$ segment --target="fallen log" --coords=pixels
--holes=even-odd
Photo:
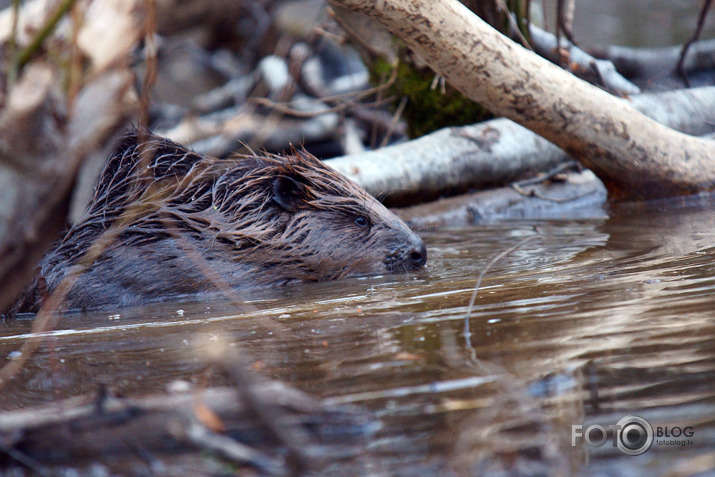
[[[503,220],[546,219],[606,219],[607,215],[603,207],[607,198],[607,192],[602,182],[590,170],[578,171],[567,171],[554,178],[544,177],[515,183],[510,186],[491,189],[470,193],[395,210],[396,214],[414,228],[421,229],[438,226],[463,226],[475,224],[490,223]]]
[[[608,187],[613,198],[652,198],[709,191],[715,187],[715,141],[687,135],[667,127],[640,113],[627,102],[587,83],[504,37],[455,0],[388,0],[380,3],[362,0],[330,0],[335,4],[366,14],[384,24],[438,73],[469,98],[479,102],[496,114],[511,119],[555,144],[597,174]]]
[[[372,194],[384,198],[385,203],[392,206],[404,206],[479,189],[506,185],[521,178],[550,170],[557,165],[572,160],[568,154],[547,140],[507,119],[497,119],[474,125],[443,129],[408,142],[385,148],[328,160],[328,164],[357,182]],[[671,128],[693,135],[703,135],[712,131],[715,123],[715,86],[662,93],[647,93],[631,97],[632,106]]]

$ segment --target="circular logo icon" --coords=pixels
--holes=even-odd
[[[617,422],[616,433],[616,440],[619,450],[628,455],[635,456],[645,453],[652,445],[654,438],[654,433],[652,427],[648,421],[638,416],[625,416]]]

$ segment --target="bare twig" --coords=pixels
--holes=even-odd
[[[386,146],[389,142],[390,138],[398,123],[401,118],[402,114],[407,103],[408,97],[404,96],[397,107],[387,130],[384,135],[379,147],[382,148]]]
[[[531,22],[531,8],[532,4],[531,0],[525,0],[525,26],[526,32],[530,32]],[[530,38],[530,33],[529,36]]]
[[[54,474],[50,470],[31,457],[16,449],[9,445],[7,445],[0,440],[0,450],[8,455],[8,456],[40,476],[45,477],[50,477]]]
[[[469,327],[469,321],[474,304],[483,278],[490,268],[497,262],[505,256],[529,242],[542,236],[538,235],[532,235],[527,237],[516,244],[500,253],[492,259],[489,262],[481,272],[476,283],[474,291],[471,297],[466,316],[465,317],[465,322],[464,337],[468,347],[471,347],[470,339],[471,335]]]
[[[680,75],[687,87],[691,87],[688,76],[684,66],[686,56],[691,45],[698,40],[703,29],[707,15],[713,0],[705,0],[701,9],[698,19],[696,29],[683,46],[681,52],[676,68],[676,72]]]
[[[270,475],[280,475],[285,474],[286,470],[280,461],[255,449],[224,435],[215,433],[197,422],[191,422],[186,428],[168,429],[175,437],[188,440],[193,444],[203,449],[220,454],[224,458],[238,464],[244,464],[249,463],[257,469]]]
[[[555,34],[556,40],[555,61],[558,66],[563,66],[563,60],[560,49],[561,44],[561,40],[562,28],[563,24],[561,20],[563,13],[563,0],[558,0],[556,7],[556,19]]]
[[[12,20],[11,35],[8,44],[8,54],[9,58],[14,58],[17,50],[17,33],[19,20],[20,6],[20,0],[13,0],[12,7]],[[17,70],[17,65],[15,61],[9,61],[8,64],[7,78],[8,84],[8,91],[14,83],[16,79],[18,71]]]
[[[140,124],[144,127],[148,127],[149,123],[149,117],[150,95],[157,77],[158,65],[158,47],[156,43],[156,9],[155,0],[146,0],[146,16],[144,36],[145,44],[145,60],[146,68],[141,90],[140,103]]]
[[[319,110],[305,111],[296,109],[285,103],[280,103],[264,97],[247,98],[248,103],[267,107],[281,114],[298,118],[307,119],[317,117],[324,114],[341,112],[349,109],[353,107],[358,103],[354,102],[346,102],[332,107],[328,107]],[[364,106],[368,106],[378,108],[388,102],[387,100],[374,101],[363,103],[359,103]],[[326,100],[320,99],[315,101],[315,104],[325,104]]]
[[[397,69],[394,69],[390,77],[383,83],[375,87],[365,90],[318,98],[315,101],[316,104],[322,104],[326,105],[333,102],[341,102],[341,104],[316,111],[306,111],[298,110],[288,104],[277,102],[265,97],[248,98],[247,101],[254,104],[269,107],[283,114],[301,118],[311,118],[326,113],[342,111],[351,107],[363,99],[386,90],[393,85],[397,75]],[[379,100],[369,103],[376,107],[382,105],[383,101]]]
[[[552,178],[558,174],[562,172],[571,168],[577,168],[579,164],[575,161],[568,161],[563,163],[562,163],[551,169],[537,176],[527,179],[522,180],[511,184],[517,191],[522,187],[539,183]]]
[[[538,192],[538,190],[534,189],[530,191],[525,190],[523,187],[531,185],[535,185],[543,182],[552,179],[559,174],[571,168],[575,168],[577,170],[582,170],[578,162],[574,161],[567,161],[542,174],[535,177],[512,183],[511,186],[515,191],[524,196],[529,197],[535,197],[554,202],[562,203],[571,201],[578,197],[577,193],[575,197],[548,197]]]
[[[69,61],[67,85],[67,93],[68,103],[72,109],[76,99],[82,87],[82,55],[78,43],[79,34],[81,27],[84,10],[80,4],[76,4],[71,11],[72,29],[69,56]]]
[[[20,51],[14,60],[15,66],[18,69],[25,65],[39,49],[43,43],[53,32],[58,23],[74,4],[76,0],[64,0],[53,13],[47,21],[33,38],[29,45]]]
[[[310,438],[302,428],[289,424],[286,412],[273,403],[266,402],[264,393],[260,393],[257,378],[247,371],[248,367],[239,353],[232,353],[229,360],[224,356],[222,360],[238,390],[246,400],[248,407],[275,438],[285,445],[289,453],[286,461],[292,470],[294,475],[298,475],[311,467],[310,453],[305,443],[310,442]]]
[[[573,18],[575,7],[574,0],[559,0],[557,8],[557,31],[562,31],[567,39],[574,45],[576,45],[576,41],[574,39],[572,31]]]

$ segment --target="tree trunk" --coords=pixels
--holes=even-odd
[[[330,0],[336,4],[363,13],[380,21],[417,53],[437,72],[468,97],[483,104],[497,114],[511,119],[554,143],[596,173],[606,183],[613,197],[652,198],[711,190],[715,185],[715,141],[686,135],[658,123],[635,110],[626,100],[617,98],[583,81],[504,37],[455,0],[388,0],[380,2],[361,0]]]

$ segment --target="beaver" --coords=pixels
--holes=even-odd
[[[352,275],[395,273],[422,268],[427,261],[426,245],[407,225],[360,187],[307,152],[293,149],[289,155],[251,154],[224,159],[208,158],[172,141],[135,128],[121,138],[102,171],[84,216],[67,230],[40,262],[35,280],[14,308],[20,312],[36,312],[50,292],[77,267],[91,245],[107,231],[116,230],[116,237],[84,272],[78,274],[64,305],[71,309],[93,309],[144,304],[180,296],[215,292],[225,285],[243,293],[257,288],[334,279]]]

